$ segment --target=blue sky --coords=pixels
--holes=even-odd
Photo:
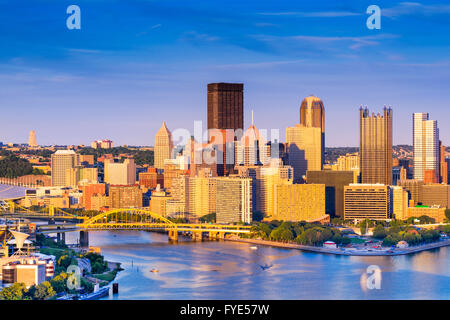
[[[412,144],[412,112],[429,112],[431,119],[438,120],[441,138],[446,145],[450,145],[449,111],[450,91],[450,5],[443,1],[402,2],[392,1],[234,1],[214,1],[76,0],[72,1],[38,0],[0,1],[0,142],[26,142],[30,129],[36,130],[39,144],[89,144],[93,139],[109,138],[121,145],[153,145],[154,135],[164,120],[170,129],[185,128],[192,130],[195,119],[206,121],[206,84],[212,82],[244,82],[245,126],[250,125],[252,108],[255,114],[255,123],[258,128],[278,128],[284,141],[285,128],[299,122],[299,104],[305,96],[313,94],[323,99],[326,111],[326,146],[358,146],[358,107],[366,104],[372,111],[379,112],[384,105],[391,105],[394,111],[394,144]],[[66,26],[66,7],[76,3],[81,9],[81,30],[68,30]],[[382,8],[381,30],[368,30],[366,8],[373,3]]]

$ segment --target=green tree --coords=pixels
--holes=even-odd
[[[56,293],[60,293],[66,291],[67,287],[67,280],[68,276],[66,272],[61,272],[60,274],[56,276],[51,280],[50,281],[51,284]]]
[[[64,255],[60,257],[57,262],[57,265],[65,269],[66,269],[71,265],[72,259],[73,258],[68,256],[68,255]]]
[[[391,235],[388,235],[388,236],[384,238],[382,245],[385,246],[390,246],[395,245],[399,242]]]
[[[12,154],[7,156],[0,160],[0,177],[14,178],[30,174],[32,174],[33,168],[32,164],[25,159],[20,158]]]
[[[293,234],[291,230],[286,228],[285,228],[281,230],[280,235],[280,240],[285,241],[290,241],[294,239]]]
[[[35,287],[36,289],[34,293],[34,297],[33,298],[37,300],[45,300],[54,296],[56,293],[53,288],[49,281],[45,281]]]
[[[383,239],[387,236],[387,232],[385,228],[380,224],[376,226],[373,231],[373,237],[377,239]]]
[[[0,300],[22,300],[24,297],[24,293],[26,289],[26,287],[24,283],[15,283],[11,285],[11,286],[3,288],[4,289],[0,291]]]
[[[216,213],[211,213],[206,215],[205,215],[199,218],[199,219],[201,222],[205,222],[210,223],[208,222],[215,223],[216,221]]]

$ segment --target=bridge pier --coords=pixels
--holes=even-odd
[[[202,232],[200,231],[201,232],[197,231],[192,231],[192,237],[193,241],[200,241],[201,243],[202,239]]]
[[[57,232],[57,242],[61,242],[62,240],[62,243],[65,243],[65,233]],[[62,227],[57,227],[57,230],[60,230],[61,228]]]
[[[211,232],[208,232],[208,238],[211,240],[217,240],[217,232],[213,231],[209,231]]]
[[[80,247],[88,247],[89,245],[89,236],[88,231],[80,231],[80,236],[79,241]]]
[[[225,232],[218,232],[218,238],[221,239],[225,239]]]
[[[171,229],[168,231],[168,235],[169,241],[173,241],[174,242],[178,241],[178,231],[175,229]]]

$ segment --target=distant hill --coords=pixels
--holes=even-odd
[[[358,152],[359,147],[325,147],[325,163],[332,163],[336,162],[338,157],[345,154]],[[413,150],[413,146],[407,145],[397,145],[393,147],[393,151],[394,157],[405,157],[407,158],[412,157]],[[445,148],[448,150],[449,148]]]

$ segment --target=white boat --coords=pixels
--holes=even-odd
[[[251,246],[250,249],[255,250],[259,249],[256,247],[258,246]]]

